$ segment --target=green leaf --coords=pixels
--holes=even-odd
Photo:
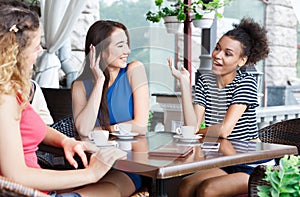
[[[186,17],[186,14],[184,12],[180,12],[178,16],[177,17],[178,20],[181,21],[185,21]]]
[[[269,192],[271,187],[266,185],[260,185],[258,186],[257,187],[259,191]]]
[[[278,171],[274,171],[271,175],[270,177],[271,181],[272,186],[274,184],[279,185],[280,180],[278,176]]]
[[[205,121],[203,121],[200,126],[200,129],[206,128],[206,124]]]
[[[269,193],[261,192],[259,192],[257,193],[259,197],[269,197],[270,196]]]
[[[149,10],[146,14],[146,20],[147,20],[151,21],[155,23],[155,22],[159,22],[161,18],[159,14],[160,13],[156,14],[150,11]]]
[[[222,14],[218,13],[216,13],[216,17],[218,18],[222,18],[224,16]]]
[[[163,1],[164,0],[155,0],[155,5],[159,7],[162,5]]]
[[[274,197],[279,197],[280,195],[277,190],[274,189],[276,188],[272,188],[271,191],[271,196]]]
[[[289,187],[283,187],[285,188],[280,188],[280,193],[290,193],[291,194],[296,192],[297,191],[293,188]]]
[[[203,15],[202,15],[198,13],[197,13],[194,18],[194,20],[199,20],[203,18]]]
[[[291,195],[290,194],[286,194],[282,193],[284,194],[280,194],[280,197],[291,197]]]

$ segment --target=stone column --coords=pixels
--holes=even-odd
[[[297,62],[297,19],[291,4],[290,0],[269,0],[266,9],[266,16],[265,23],[268,34],[270,49],[270,53],[265,62],[265,66],[264,73],[265,73],[266,95],[267,106],[290,105],[297,104],[297,93],[300,83],[298,78],[297,80],[297,70],[296,66]]]
[[[291,5],[290,0],[269,0],[266,9],[266,21],[265,19],[266,28],[268,32],[268,36],[270,48],[270,53],[265,63],[265,81],[267,86],[284,86],[288,85],[288,81],[294,80],[296,77],[297,49],[297,20]]]

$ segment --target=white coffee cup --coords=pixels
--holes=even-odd
[[[121,150],[126,150],[124,151],[131,150],[132,150],[132,143],[129,141],[118,141],[118,145]]]
[[[121,135],[125,135],[131,133],[132,128],[132,124],[126,123],[122,123],[114,125],[115,130],[118,130]]]
[[[88,136],[90,140],[94,140],[94,141],[97,146],[106,145],[108,144],[109,132],[110,131],[104,130],[93,130],[95,131],[91,131],[88,135]]]
[[[176,129],[176,133],[183,136],[185,138],[191,138],[195,136],[195,127],[193,126],[182,126],[177,128]]]

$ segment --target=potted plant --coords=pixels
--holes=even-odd
[[[157,8],[157,11],[153,12],[149,10],[146,14],[146,20],[156,23],[160,22],[163,17],[163,19],[168,33],[177,33],[180,26],[181,26],[182,22],[186,20],[186,14],[184,11],[186,5],[181,1],[183,0],[178,0],[175,2],[171,4],[164,4],[164,0],[155,0],[155,4]]]
[[[273,169],[272,166],[267,166],[265,174],[266,175],[264,179],[262,179],[266,181],[270,184],[269,185],[257,186],[258,190],[259,190],[258,195],[261,197],[270,197],[268,196],[277,197],[282,197],[286,196],[293,197],[300,196],[300,175],[299,171],[300,167],[300,156],[296,156],[292,155],[288,156],[287,155],[280,159],[279,166],[279,170]]]
[[[225,5],[230,5],[233,0],[198,0],[191,3],[191,5],[184,4],[182,0],[177,0],[172,4],[164,4],[164,0],[155,0],[155,4],[157,8],[158,8],[156,12],[148,11],[146,14],[146,20],[150,21],[154,23],[160,22],[163,17],[168,32],[172,33],[176,33],[181,23],[186,20],[186,14],[185,10],[190,11],[192,16],[192,20],[195,27],[210,28],[212,24],[215,17],[221,18],[222,16],[221,10]],[[170,27],[170,29],[167,28]]]
[[[202,0],[198,0],[198,1],[192,3],[189,7],[190,11],[191,9],[193,25],[196,27],[205,28],[210,28],[212,24],[215,17],[219,18],[223,18],[222,11],[223,13],[222,8],[225,8],[223,7],[231,4],[233,0],[210,0],[206,1]]]

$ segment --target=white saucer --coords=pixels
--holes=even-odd
[[[125,139],[123,140],[127,139],[125,140],[129,139],[132,139],[136,136],[140,134],[133,132],[126,134],[121,134],[118,132],[114,132],[110,134],[113,135],[119,138],[120,139]]]
[[[89,141],[94,144],[98,147],[108,147],[113,146],[117,147],[118,145],[118,143],[114,140],[110,141],[108,141],[107,144],[100,145],[96,145],[94,141]]]
[[[182,142],[193,142],[198,140],[202,138],[202,134],[198,134],[196,135],[192,136],[194,137],[185,138],[181,135],[174,135],[173,138],[177,139]]]

